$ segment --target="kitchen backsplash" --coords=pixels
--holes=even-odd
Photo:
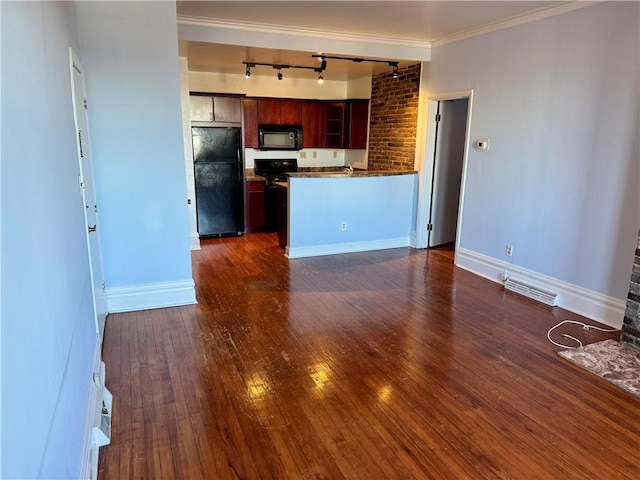
[[[257,158],[267,159],[282,158],[293,158],[297,159],[299,167],[345,166],[345,149],[305,149],[298,151],[262,151],[250,148],[245,150],[245,168],[254,168],[254,160]]]

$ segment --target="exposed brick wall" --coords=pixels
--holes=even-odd
[[[421,64],[399,69],[399,77],[394,79],[391,72],[373,76],[371,97],[368,166],[368,170],[385,170],[389,169],[406,170],[413,170],[415,161],[416,135]]]
[[[621,342],[630,346],[640,349],[640,231],[637,246],[635,252],[635,258],[631,276],[630,287],[626,307],[621,336]]]

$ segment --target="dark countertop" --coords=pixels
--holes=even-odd
[[[254,169],[245,169],[245,181],[260,181],[264,182],[265,180],[266,179],[262,176],[258,175],[255,174]]]
[[[340,170],[341,171],[309,172],[299,171],[295,173],[289,173],[288,176],[292,178],[317,178],[364,177],[389,176],[404,175],[417,174],[418,172],[414,170],[409,171],[405,170],[355,170],[350,174]]]

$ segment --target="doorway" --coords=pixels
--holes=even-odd
[[[450,245],[457,251],[458,247],[462,214],[464,185],[469,138],[472,98],[472,91],[438,95],[427,100],[426,126],[423,161],[420,170],[420,185],[416,224],[416,248],[427,248]]]
[[[99,232],[98,207],[95,195],[93,168],[89,138],[89,131],[83,67],[70,47],[69,52],[69,59],[71,78],[72,102],[76,132],[77,150],[79,166],[79,181],[82,198],[88,247],[90,277],[94,307],[96,331],[98,335],[100,344],[102,343],[107,312]]]

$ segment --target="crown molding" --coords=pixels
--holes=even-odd
[[[590,6],[596,5],[603,2],[601,1],[574,1],[550,7],[543,8],[523,15],[517,16],[476,28],[439,38],[431,42],[431,47],[439,47],[444,45],[498,31],[529,23],[550,17],[566,13]]]
[[[202,27],[241,31],[292,36],[317,38],[322,39],[373,44],[380,44],[403,47],[412,47],[421,49],[430,50],[432,42],[402,38],[355,34],[318,29],[283,26],[253,22],[239,21],[184,15],[177,15],[177,21],[178,25]]]

